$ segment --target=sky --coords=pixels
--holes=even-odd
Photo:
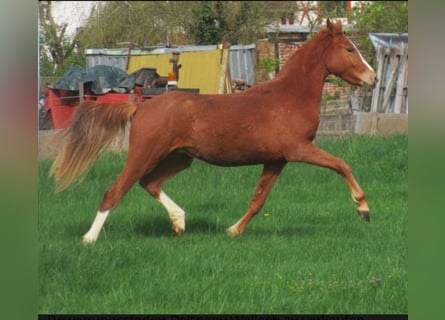
[[[53,1],[53,10],[52,14],[57,24],[60,24],[66,22],[68,23],[67,30],[67,34],[71,36],[75,34],[77,28],[81,26],[86,18],[88,18],[90,12],[92,8],[96,3],[96,1]]]

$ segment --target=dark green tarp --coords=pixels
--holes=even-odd
[[[79,89],[79,83],[86,83],[91,82],[92,84],[91,89],[94,94],[104,94],[112,91],[115,92],[126,93],[135,87],[135,80],[134,75],[129,75],[122,69],[110,66],[102,65],[98,65],[91,68],[85,69],[77,65],[67,71],[62,77],[54,86],[55,89],[60,89],[78,91]]]

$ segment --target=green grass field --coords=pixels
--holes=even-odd
[[[173,234],[168,216],[163,207],[138,186],[134,186],[109,217],[95,245],[86,246],[81,243],[81,238],[91,225],[104,192],[116,178],[123,166],[126,155],[104,154],[82,182],[60,193],[54,194],[54,181],[47,178],[51,161],[39,161],[39,313],[131,313],[135,314],[192,313],[278,313],[307,314],[340,313],[379,314],[408,312],[407,297],[408,143],[408,136],[386,137],[355,136],[344,138],[319,138],[316,144],[325,150],[344,159],[351,167],[356,178],[366,193],[371,213],[370,224],[360,219],[344,180],[332,171],[300,163],[286,165],[263,209],[251,222],[242,237],[230,238],[224,230],[235,223],[245,211],[261,171],[261,166],[226,168],[211,166],[196,160],[190,168],[166,183],[164,190],[186,211],[186,232],[179,237]]]

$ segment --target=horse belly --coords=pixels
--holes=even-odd
[[[283,158],[283,154],[279,151],[277,147],[265,142],[260,142],[240,136],[239,137],[234,136],[230,137],[221,137],[214,139],[203,139],[189,147],[181,148],[181,150],[189,155],[200,159],[209,163],[221,166],[232,166],[249,165],[275,161]]]

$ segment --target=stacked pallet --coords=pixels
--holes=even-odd
[[[371,112],[388,113],[400,114],[401,113],[408,113],[408,34],[370,34],[370,37],[376,49],[377,59],[378,64],[377,69],[377,76],[379,81],[373,93],[371,108]]]

